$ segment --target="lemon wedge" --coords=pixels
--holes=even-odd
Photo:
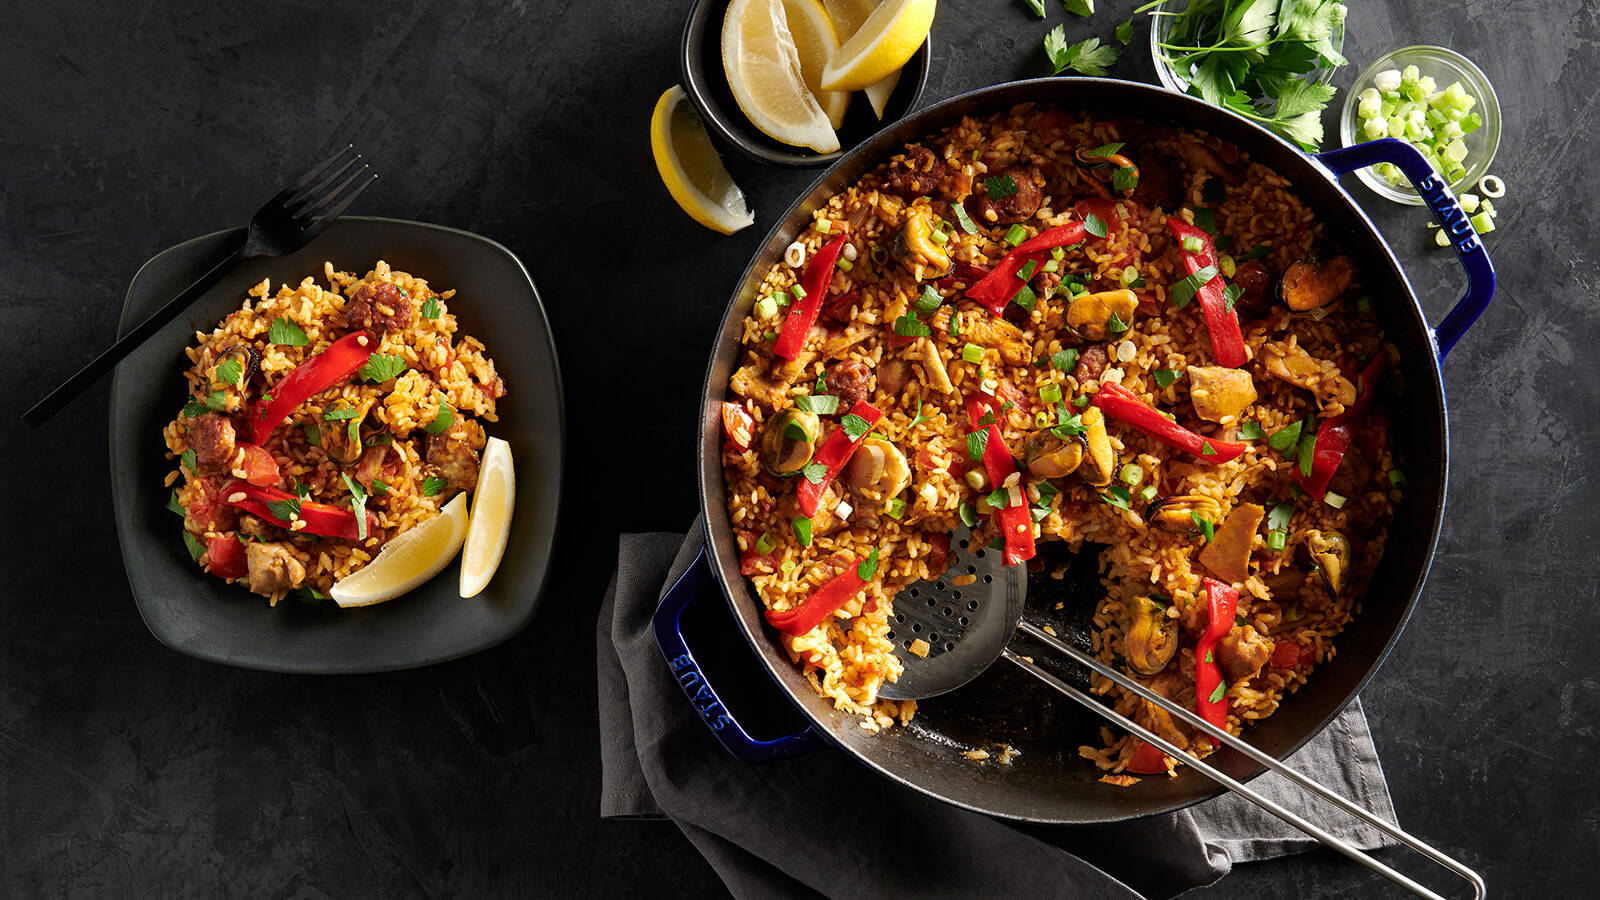
[[[782,0],[788,27],[795,44],[804,83],[828,118],[831,127],[837,129],[842,126],[851,96],[850,92],[820,90],[820,80],[827,63],[838,50],[840,38],[824,5],[818,0]]]
[[[732,0],[725,17],[722,35],[723,65],[733,94],[742,111],[760,131],[783,143],[805,147],[824,153],[836,151],[840,146],[828,116],[807,87],[794,38],[789,29],[783,0]]]
[[[848,41],[860,28],[870,16],[877,4],[875,0],[822,0],[841,41]],[[898,82],[901,70],[897,69],[889,75],[867,87],[864,91],[877,118],[882,120],[887,102]]]
[[[341,607],[356,607],[376,604],[404,594],[426,582],[447,566],[461,548],[468,524],[467,497],[462,493],[446,503],[438,515],[421,523],[390,540],[366,566],[335,583],[330,593],[333,600]]]
[[[821,85],[825,90],[862,90],[882,80],[904,66],[926,39],[934,19],[936,0],[884,0],[872,12],[853,35],[843,43],[823,74]]]
[[[484,450],[462,554],[460,597],[467,598],[475,596],[487,586],[502,560],[508,541],[515,496],[515,479],[510,448],[506,440],[490,437]]]
[[[696,222],[727,235],[750,225],[755,221],[743,193],[733,181],[712,144],[704,126],[681,87],[676,84],[661,95],[653,111],[651,125],[651,148],[660,176],[676,203]]]

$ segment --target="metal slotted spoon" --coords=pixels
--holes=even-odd
[[[1421,896],[1445,900],[1440,895],[1301,816],[1184,751],[1039,666],[1011,646],[1020,633],[1032,638],[1161,708],[1188,725],[1356,817],[1469,882],[1477,899],[1486,896],[1485,882],[1474,870],[1223,730],[1099,660],[1024,619],[1028,581],[1025,566],[1004,566],[1001,553],[991,548],[971,546],[971,532],[964,527],[952,536],[949,569],[939,578],[910,585],[895,597],[890,638],[898,646],[905,669],[899,679],[878,692],[888,700],[919,700],[948,693],[972,681],[998,659],[1006,659],[1040,681],[1326,845]]]

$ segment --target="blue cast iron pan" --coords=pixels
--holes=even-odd
[[[656,634],[666,659],[707,724],[735,757],[752,762],[769,761],[831,745],[892,779],[960,807],[1011,819],[1048,824],[1100,823],[1168,812],[1222,793],[1222,788],[1186,768],[1174,779],[1147,778],[1130,788],[1099,784],[1100,771],[1076,755],[1079,744],[1095,744],[1099,720],[1063,698],[1042,692],[1012,666],[993,667],[966,688],[922,704],[912,725],[875,736],[814,692],[761,618],[762,604],[739,571],[739,551],[726,512],[719,408],[738,357],[741,328],[763,276],[819,205],[912,141],[927,137],[966,116],[983,116],[1026,102],[1048,103],[1103,118],[1137,118],[1211,132],[1285,176],[1322,221],[1329,239],[1354,260],[1389,340],[1400,349],[1403,392],[1390,400],[1409,485],[1358,616],[1337,640],[1338,653],[1272,716],[1244,734],[1252,744],[1281,759],[1309,740],[1355,697],[1394,646],[1419,596],[1431,562],[1445,505],[1448,429],[1440,363],[1490,302],[1496,280],[1487,254],[1450,191],[1409,146],[1389,139],[1311,156],[1248,120],[1190,97],[1144,84],[1105,79],[1053,78],[1004,84],[959,95],[902,121],[855,148],[824,173],[779,220],[737,283],[711,352],[705,380],[698,464],[706,543],[701,557],[669,592],[656,613]],[[1338,175],[1380,162],[1392,162],[1408,175],[1449,235],[1468,275],[1468,291],[1437,328],[1430,326],[1398,261],[1370,220],[1338,183]],[[772,740],[754,739],[723,705],[685,640],[678,621],[687,603],[719,594],[725,598],[749,645],[780,689],[810,723],[801,733]],[[1066,581],[1062,627],[1082,634],[1096,598],[1092,561]],[[1010,766],[977,765],[961,756],[960,749],[1005,741],[1022,752]],[[1217,764],[1235,778],[1251,778],[1258,769],[1235,753],[1223,752]],[[1042,586],[1037,578],[1030,586],[1030,604]]]

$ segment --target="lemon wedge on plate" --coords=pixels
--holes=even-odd
[[[831,126],[836,129],[842,126],[851,96],[849,92],[820,90],[820,80],[827,63],[838,50],[840,38],[825,6],[818,0],[782,0],[788,27],[795,44],[804,83],[828,118]]]
[[[447,566],[461,548],[468,524],[467,497],[462,493],[446,503],[438,515],[421,523],[390,540],[366,566],[335,583],[329,594],[340,607],[356,607],[376,604],[404,594],[426,582]]]
[[[789,29],[783,0],[732,0],[724,21],[721,46],[725,73],[738,106],[759,130],[780,142],[828,153],[841,147],[828,116],[806,85],[795,40]]]
[[[904,66],[927,38],[935,15],[936,0],[883,0],[872,12],[849,39],[844,42],[823,74],[821,85],[826,90],[863,90],[884,79]]]
[[[704,126],[681,87],[676,84],[658,98],[651,120],[651,147],[658,171],[671,196],[684,211],[702,225],[728,235],[752,224],[755,220],[743,193],[733,181],[712,144]]]
[[[822,0],[841,41],[847,41],[860,29],[877,5],[876,0]],[[864,91],[877,118],[881,120],[888,100],[897,85],[902,70],[897,69],[889,75],[867,87]]]
[[[487,440],[482,459],[462,555],[460,597],[467,598],[475,596],[486,587],[502,560],[508,541],[515,496],[515,480],[510,447],[506,441],[492,437]]]

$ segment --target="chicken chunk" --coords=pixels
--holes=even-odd
[[[249,588],[253,592],[264,595],[269,595],[301,585],[306,577],[306,568],[295,556],[293,550],[287,544],[272,542],[249,542],[246,547]]]
[[[988,315],[969,316],[963,323],[962,337],[973,344],[998,350],[1007,366],[1027,366],[1031,361],[1031,348],[1021,328],[1003,319]]]
[[[1323,407],[1336,403],[1342,408],[1355,401],[1356,395],[1355,385],[1342,375],[1336,363],[1315,358],[1303,348],[1294,343],[1282,341],[1269,341],[1262,346],[1261,355],[1262,364],[1267,373],[1285,382],[1312,392]]]
[[[1274,646],[1274,642],[1260,634],[1250,624],[1235,628],[1222,638],[1217,646],[1216,659],[1230,684],[1246,681],[1254,677],[1271,657]]]
[[[477,482],[479,465],[479,453],[486,444],[486,435],[481,425],[472,419],[458,417],[449,428],[438,434],[429,436],[427,442],[427,460],[447,482],[451,491],[473,490]]]
[[[1187,371],[1190,378],[1190,399],[1197,416],[1202,419],[1224,425],[1233,424],[1241,412],[1258,398],[1251,375],[1246,370],[1217,366],[1189,366]]]

